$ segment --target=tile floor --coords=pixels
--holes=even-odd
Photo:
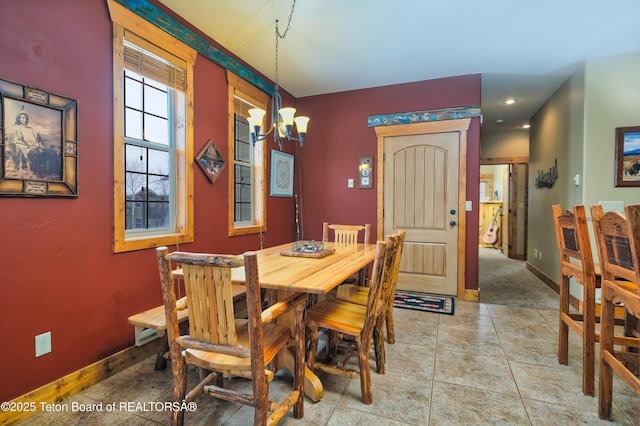
[[[638,424],[638,399],[629,386],[617,379],[614,383],[613,422],[600,421],[597,414],[597,398],[583,395],[581,389],[580,339],[571,332],[570,366],[562,366],[557,363],[557,311],[491,304],[456,301],[454,316],[395,309],[397,344],[387,346],[387,371],[385,375],[372,374],[374,400],[372,405],[361,404],[359,380],[325,375],[321,376],[325,389],[324,397],[318,404],[305,399],[305,418],[296,421],[290,414],[280,423],[286,425],[551,425]],[[155,401],[169,401],[171,396],[171,370],[153,371],[153,356],[63,402],[71,409],[73,404],[118,403],[113,413],[97,412],[53,413],[40,414],[22,423],[27,425],[98,424],[148,425],[169,424],[170,414],[143,403]],[[202,395],[197,401],[197,410],[185,415],[185,425],[251,425],[252,412],[249,408]],[[290,379],[287,374],[273,381],[271,393],[275,398]],[[121,403],[133,403],[131,407],[122,408]],[[195,373],[189,379],[195,381]]]

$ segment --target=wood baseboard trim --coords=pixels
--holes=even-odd
[[[526,268],[544,282],[548,286],[553,290],[559,295],[560,286],[556,282],[541,271],[533,266],[529,263],[527,263]],[[581,300],[570,294],[570,304],[574,309],[580,310],[581,304]]]
[[[464,292],[463,300],[466,301],[475,302],[479,302],[480,298],[479,293],[480,295],[480,291],[479,289],[475,290],[465,289]]]
[[[60,403],[63,399],[74,395],[102,381],[151,356],[157,352],[160,338],[141,346],[132,346],[54,381],[14,399],[10,402],[20,403],[24,406],[33,406],[34,410],[11,411],[5,412],[0,410],[0,425],[13,425],[25,420],[41,412],[42,403],[49,404]]]

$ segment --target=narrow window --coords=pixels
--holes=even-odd
[[[230,131],[229,150],[232,163],[230,168],[229,199],[229,235],[238,235],[262,232],[266,231],[266,216],[265,141],[257,142],[255,146],[251,143],[249,126],[247,118],[249,117],[248,110],[257,107],[265,109],[268,98],[266,94],[230,73],[227,73],[229,84],[229,113]]]
[[[193,144],[192,123],[192,98],[193,66],[196,55],[194,51],[147,22],[109,1],[114,27],[114,251],[120,252],[193,241],[193,187],[192,162]]]

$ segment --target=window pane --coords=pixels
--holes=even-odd
[[[147,196],[146,191],[146,174],[127,172],[125,177],[126,195],[126,200],[146,200]]]
[[[170,156],[169,152],[153,149],[148,149],[149,161],[149,173],[169,176],[169,160]]]
[[[125,137],[139,139],[143,139],[142,124],[142,112],[128,108],[125,108]]]
[[[127,171],[145,172],[147,169],[146,150],[145,148],[129,144],[126,144],[126,164],[125,166]]]
[[[144,125],[145,131],[145,140],[146,140],[166,145],[168,145],[168,120],[145,114],[145,121]]]
[[[235,222],[251,222],[251,204],[236,204],[235,209]]]
[[[235,114],[235,159],[247,163],[251,163],[251,151],[252,145],[250,142],[250,138],[248,121],[243,117],[238,114]]]
[[[148,217],[148,227],[151,228],[157,227],[155,228],[163,227],[165,228],[169,226],[169,207],[168,203],[160,202],[150,202],[148,209],[149,216]]]
[[[166,91],[159,90],[155,88],[149,86],[145,86],[144,90],[145,98],[145,111],[152,114],[159,116],[163,118],[168,118],[167,107],[167,95]]]
[[[131,108],[142,110],[142,84],[138,81],[134,80],[130,78],[126,78],[125,95],[125,105]]]
[[[142,229],[146,228],[147,219],[147,203],[126,202],[126,229]]]
[[[149,199],[151,200],[168,201],[170,193],[169,188],[169,180],[168,176],[161,176],[149,175]]]

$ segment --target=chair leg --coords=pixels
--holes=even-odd
[[[610,420],[611,416],[612,404],[613,372],[612,368],[607,359],[609,354],[613,353],[614,335],[614,306],[612,302],[607,299],[608,288],[604,286],[602,290],[601,319],[601,347],[598,404],[598,413],[600,418]]]
[[[373,331],[373,338],[376,361],[376,372],[379,374],[385,374],[385,364],[386,356],[385,352],[384,335],[383,329],[384,323],[384,318],[381,314],[376,324]]]
[[[182,362],[172,362],[172,372],[174,385],[173,392],[173,401],[174,405],[182,403],[185,399],[187,380],[187,366],[183,359]],[[172,426],[182,426],[184,422],[184,410],[179,409],[171,412],[172,416],[171,421]]]
[[[592,396],[594,395],[595,369],[595,287],[584,286],[584,308],[582,320],[583,330],[582,342],[583,346],[583,394]]]
[[[372,404],[372,394],[371,375],[369,359],[369,348],[370,342],[363,342],[358,338],[356,343],[358,349],[359,369],[361,389],[361,399],[364,404]]]
[[[565,276],[561,276],[559,293],[560,292],[559,326],[558,362],[563,365],[568,365],[568,339],[569,327],[565,322],[564,317],[569,314],[569,279]]]
[[[387,340],[389,344],[395,344],[395,335],[393,315],[393,300],[390,300],[390,305],[387,310],[385,314],[385,318],[387,334]]]
[[[318,348],[318,327],[314,325],[309,325],[308,330],[309,345],[307,353],[306,360],[307,364],[310,369],[313,369]]]
[[[332,330],[327,330],[327,335],[326,358],[326,362],[331,362],[333,358],[337,355],[339,342],[339,335],[336,331]]]

